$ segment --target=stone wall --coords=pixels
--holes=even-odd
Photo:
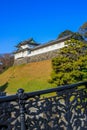
[[[14,63],[14,65],[25,64],[25,63],[36,62],[40,61],[45,60],[51,59],[57,56],[58,54],[58,50],[54,50],[56,51],[52,51],[45,53],[39,54],[34,56],[28,57],[23,58],[15,60]]]

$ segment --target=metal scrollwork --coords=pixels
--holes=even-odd
[[[46,96],[42,94],[45,93],[47,94],[48,90],[36,92],[34,93],[24,93],[24,90],[20,88],[15,96],[11,96],[11,100],[8,96],[8,102],[5,96],[6,102],[3,102],[1,97],[0,104],[0,130],[87,130],[87,86],[82,84],[82,87],[81,85],[76,87],[67,87],[69,88],[57,89],[51,91],[56,93],[54,94]],[[0,97],[3,96],[4,96],[6,95],[1,95]],[[44,97],[41,96],[43,95]]]
[[[87,90],[86,88],[84,89],[77,89],[65,90],[61,92],[57,92],[57,95],[52,97],[41,99],[42,98],[37,98],[29,99],[28,105],[26,106],[27,110],[27,119],[26,121],[27,129],[32,130],[86,130],[87,128],[87,111],[86,107],[87,101],[86,94],[87,96]]]

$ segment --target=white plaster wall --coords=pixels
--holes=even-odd
[[[28,56],[29,52],[29,50],[28,52],[27,50],[23,52],[23,57],[24,57]]]
[[[20,52],[14,55],[15,59],[28,56],[28,57],[32,56],[43,53],[51,51],[58,49],[59,49],[65,46],[64,43],[65,42],[62,42],[58,43],[48,46],[35,50],[31,51],[31,54],[30,51],[28,51]],[[30,46],[26,45],[23,45],[24,46],[21,46],[25,48]]]
[[[22,45],[21,48],[26,49],[24,48],[29,48],[29,47],[28,43],[27,45]]]
[[[20,52],[15,54],[14,57],[14,59],[18,59],[19,58],[28,56],[29,52],[30,51],[23,51],[25,52]]]
[[[20,53],[16,53],[14,56],[14,60],[15,59],[23,57],[23,53],[22,52],[18,52]]]
[[[30,45],[29,44],[25,45],[23,45],[20,47],[24,49],[29,48],[34,48],[34,45]]]
[[[64,48],[64,42],[62,42],[49,46],[44,47],[37,50],[31,51],[31,52],[28,56],[28,57],[32,56],[43,53],[51,51],[62,48],[63,46]]]

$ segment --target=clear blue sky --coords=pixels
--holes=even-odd
[[[87,0],[0,0],[0,53],[7,53],[11,52],[15,50],[15,48],[14,46],[18,44],[18,42],[29,39],[31,37],[33,37],[37,42],[42,43],[47,42],[50,40],[56,39],[59,33],[67,29],[69,29],[76,32],[81,25],[85,22],[87,21]]]

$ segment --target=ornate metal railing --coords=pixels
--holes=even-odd
[[[0,130],[87,130],[87,82],[82,82],[74,84],[63,86],[46,90],[33,92],[29,93],[24,93],[24,91],[23,89],[19,89],[16,95],[6,96],[4,95],[0,96]]]

